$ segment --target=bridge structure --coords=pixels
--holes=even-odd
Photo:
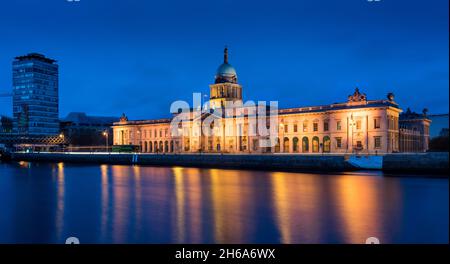
[[[12,133],[0,133],[0,143],[8,146],[21,145],[25,144],[30,145],[59,145],[68,144],[71,140],[62,134],[58,135],[47,136],[43,135],[32,135]]]

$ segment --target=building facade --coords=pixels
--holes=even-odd
[[[58,78],[58,66],[55,60],[47,58],[43,55],[35,53],[31,53],[27,55],[16,57],[12,64],[13,70],[13,125],[15,133],[31,135],[54,135],[59,133],[59,111]]]
[[[13,125],[13,123],[12,118],[4,116],[0,116],[0,133],[12,133]]]
[[[112,124],[119,121],[119,117],[95,116],[91,116],[81,112],[73,112],[68,114],[65,118],[61,120],[61,132],[67,139],[68,144],[72,146],[89,146],[91,147],[98,146],[104,147],[105,145],[110,146],[112,145],[112,136]]]
[[[268,122],[264,125],[271,131],[270,145],[260,143],[268,140],[267,135],[262,136],[254,132],[259,130],[261,125],[255,120],[262,117],[257,113],[253,113],[254,109],[242,103],[242,88],[238,83],[236,71],[228,62],[228,50],[225,48],[224,63],[218,67],[214,83],[210,87],[209,111],[195,110],[181,111],[169,119],[130,121],[124,114],[120,121],[113,125],[114,145],[139,145],[141,152],[148,153],[256,153],[287,153],[296,154],[353,153],[376,154],[400,152],[400,137],[399,116],[402,111],[399,106],[394,100],[394,95],[389,93],[386,99],[370,100],[357,88],[344,102],[327,105],[284,109],[276,109],[276,119],[274,125]],[[225,109],[227,104],[236,104],[235,111],[232,115],[224,115],[223,110],[216,114],[214,110]],[[425,151],[427,146],[425,144],[417,151]],[[209,134],[203,131],[204,127],[209,128]],[[179,123],[174,123],[174,119],[183,120]]]
[[[423,152],[429,149],[430,135],[430,128],[431,120],[428,118],[426,109],[424,109],[422,114],[420,114],[413,112],[408,108],[406,112],[400,114],[400,118],[399,122],[400,130],[399,132],[400,136],[400,152]]]

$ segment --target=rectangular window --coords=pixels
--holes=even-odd
[[[288,133],[288,125],[286,123],[285,127],[284,125],[285,131],[283,132]]]
[[[361,122],[362,121],[358,120],[356,122],[356,129],[359,130],[361,129]]]
[[[314,132],[318,131],[318,123],[314,122],[316,123],[313,123],[313,131],[316,131]]]
[[[326,120],[326,122],[324,122],[324,131],[329,131],[329,124]]]
[[[308,124],[309,123],[305,122],[303,124],[303,132],[307,132],[308,130]]]
[[[336,148],[342,148],[342,138],[340,137],[335,138],[336,140]]]
[[[293,132],[296,133],[298,129],[297,124],[294,124],[293,128]]]
[[[336,124],[336,128],[339,132],[341,129],[341,122],[339,119]]]
[[[374,139],[374,148],[378,149],[381,148],[381,136],[375,136]]]
[[[380,119],[381,118],[378,117],[374,118],[374,129],[379,129],[381,127],[380,124]]]

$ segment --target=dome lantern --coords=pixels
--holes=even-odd
[[[216,72],[215,79],[215,83],[237,83],[237,75],[236,71],[232,65],[228,63],[228,49],[229,48],[225,47],[224,52],[224,60],[223,64],[220,65]]]

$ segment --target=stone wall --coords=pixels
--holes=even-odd
[[[427,153],[401,154],[389,154],[383,157],[383,171],[395,172],[399,171],[403,172],[422,173],[448,173],[449,169],[449,152],[431,152]]]
[[[255,169],[268,170],[295,171],[344,171],[357,169],[347,162],[344,156],[334,156],[328,155],[324,156],[316,155],[231,155],[209,154],[203,155],[195,154],[183,155],[167,154],[163,155],[147,154],[81,154],[51,153],[13,153],[13,159],[19,161],[73,162],[74,163],[94,163],[117,164],[134,164],[143,165],[166,166],[204,167],[215,168]]]

